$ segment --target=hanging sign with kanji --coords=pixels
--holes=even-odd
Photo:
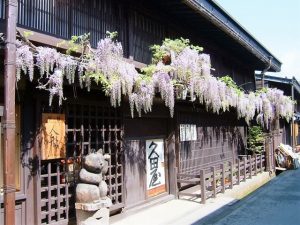
[[[65,157],[66,150],[65,125],[65,115],[63,114],[43,113],[42,116],[41,140],[41,159],[44,160],[63,158]]]
[[[165,178],[165,171],[164,150],[164,143],[163,139],[153,139],[151,140],[146,140],[146,150],[147,182],[147,196],[150,197],[157,195],[166,191]]]

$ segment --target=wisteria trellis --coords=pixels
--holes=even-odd
[[[294,103],[289,97],[285,96],[281,90],[268,88],[263,91],[246,93],[242,91],[238,91],[221,80],[211,75],[210,55],[199,52],[200,48],[189,45],[189,41],[183,38],[185,44],[178,49],[173,49],[164,42],[158,48],[167,53],[170,58],[170,62],[167,66],[160,57],[155,63],[143,69],[143,74],[137,72],[133,64],[125,61],[121,43],[113,40],[110,36],[100,40],[96,49],[90,49],[89,54],[83,54],[79,59],[59,52],[55,48],[41,47],[33,48],[24,41],[17,41],[17,80],[20,80],[21,70],[32,82],[35,65],[40,71],[38,88],[47,90],[50,94],[49,104],[51,105],[53,96],[58,96],[60,105],[64,99],[63,90],[63,83],[65,78],[69,84],[75,83],[75,75],[77,75],[81,85],[90,89],[92,80],[101,84],[106,93],[110,98],[112,106],[116,107],[121,104],[122,95],[128,95],[132,115],[133,117],[135,108],[140,116],[142,112],[146,113],[151,111],[155,94],[159,92],[173,117],[176,94],[185,92],[189,92],[191,101],[198,101],[206,106],[207,110],[217,113],[226,111],[233,107],[237,110],[238,118],[243,118],[248,123],[256,117],[257,121],[268,127],[270,122],[275,118],[281,117],[290,120],[293,115],[293,107]],[[41,80],[47,81],[42,84]]]

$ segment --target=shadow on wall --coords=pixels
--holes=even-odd
[[[146,155],[145,157],[146,152],[145,147],[146,145],[145,140],[126,140],[125,139],[123,148],[124,150],[124,156],[125,161],[126,177],[125,176],[126,182],[130,185],[135,186],[139,186],[140,190],[145,190],[146,168]],[[128,188],[125,188],[126,192],[129,191],[133,191]]]
[[[222,160],[229,160],[235,158],[237,155],[245,153],[245,142],[246,144],[245,136],[246,132],[245,131],[246,128],[241,126],[197,126],[197,141],[185,141],[180,143],[181,145],[180,152],[182,160],[199,161],[193,163],[201,165],[213,163]]]

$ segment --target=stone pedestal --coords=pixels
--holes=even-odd
[[[75,203],[77,225],[108,225],[109,223],[109,208],[111,205],[111,201],[108,197],[104,200],[100,200],[96,202],[92,203]]]

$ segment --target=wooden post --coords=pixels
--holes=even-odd
[[[176,167],[174,168],[175,174],[174,178],[175,180],[174,184],[175,186],[174,188],[175,192],[175,198],[178,199],[179,197],[179,193],[177,180],[178,168]]]
[[[255,155],[255,177],[257,174],[257,155]]]
[[[178,171],[176,163],[176,137],[175,133],[177,132],[171,132],[166,141],[167,148],[168,164],[169,165],[167,165],[170,171],[169,176],[169,193],[174,195],[174,196],[178,195],[177,185],[177,177]],[[175,127],[170,121],[170,129],[174,128]]]
[[[206,203],[206,191],[205,176],[205,172],[202,168],[202,170],[200,170],[200,179],[201,195],[201,203],[204,204]]]
[[[295,128],[294,123],[294,116],[293,114],[290,124],[291,122],[291,141],[292,151],[294,151],[295,145],[295,133],[294,126]],[[291,90],[291,95],[293,102],[294,100],[294,82],[292,79]],[[295,109],[294,110],[294,105],[292,105],[293,109],[293,113]]]
[[[241,184],[240,183],[240,174],[241,176],[240,169],[240,159],[238,159],[238,163],[237,176],[237,185]]]
[[[252,158],[249,154],[248,158],[249,162],[249,168],[250,180],[252,177],[252,165],[253,161],[252,163]]]
[[[244,174],[243,181],[246,181],[247,171],[247,158],[246,157],[242,158],[244,159]]]
[[[263,156],[261,153],[260,158],[260,171],[262,174],[263,170]]]
[[[226,192],[225,191],[225,168],[224,164],[221,164],[222,173],[221,171],[222,175],[222,179],[221,183],[222,187],[222,193]]]
[[[15,134],[16,130],[15,111],[15,96],[16,74],[16,27],[18,11],[18,0],[6,0],[5,7],[6,31],[5,49],[4,72],[4,120],[3,124],[4,138],[4,172],[3,176],[4,180],[4,225],[15,225],[15,167],[13,166],[15,162]]]
[[[267,137],[265,143],[266,148],[265,149],[265,157],[266,171],[268,171],[269,172],[271,168],[270,167],[270,137]]]
[[[229,162],[230,170],[230,189],[234,188],[233,187],[233,163],[231,162]]]
[[[60,193],[61,188],[60,179],[61,179],[60,172],[60,165],[58,164],[56,165],[57,181],[57,205],[60,206],[61,201],[62,201]],[[60,218],[60,211],[57,215],[58,219],[57,219],[59,222]],[[50,198],[49,201],[51,201]]]
[[[215,199],[216,195],[216,180],[215,167],[211,167],[212,175],[212,191],[213,193],[212,195]]]

